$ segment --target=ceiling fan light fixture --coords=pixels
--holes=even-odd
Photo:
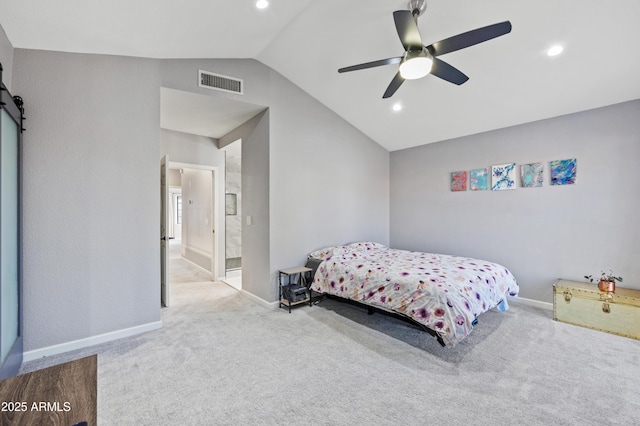
[[[560,45],[555,45],[548,49],[547,54],[549,56],[556,56],[563,52],[563,47]]]
[[[421,51],[411,51],[407,52],[400,65],[399,68],[400,75],[407,80],[418,79],[423,77],[430,73],[433,62],[432,56],[427,51],[423,50]]]

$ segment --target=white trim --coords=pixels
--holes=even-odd
[[[227,276],[221,278],[220,281],[237,290],[238,291],[242,291],[242,280],[241,276],[239,277],[233,277]]]
[[[274,310],[278,308],[278,302],[268,302],[265,300],[243,289],[239,292],[260,304],[268,308],[274,309]]]
[[[204,257],[208,257],[210,259],[212,258],[212,254],[210,252],[206,252],[205,250],[186,244],[184,244],[182,248],[186,251],[188,250],[196,254],[200,255]],[[210,273],[212,271],[206,271]]]
[[[515,296],[517,297],[509,297],[509,302],[514,302],[543,309],[549,310],[553,310],[553,304],[548,302],[544,302],[536,300]]]
[[[23,356],[23,363],[44,357],[51,356],[95,345],[112,341],[123,338],[132,336],[162,328],[162,320],[145,324],[89,337],[47,347],[25,352]]]
[[[204,268],[192,260],[187,258],[180,254],[180,258],[192,266],[199,269],[201,273],[202,272],[203,272],[208,275],[211,275],[211,271],[206,268]],[[198,254],[202,254],[203,256],[207,256],[206,254],[202,253],[197,249],[190,249],[192,248],[188,249]],[[217,281],[215,280],[210,280],[213,281]]]

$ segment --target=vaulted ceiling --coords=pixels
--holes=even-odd
[[[270,0],[269,8],[258,10],[254,0],[114,0],[104,2],[80,0],[24,0],[0,2],[0,22],[14,48],[20,48],[161,58],[254,58],[273,68],[383,146],[391,151],[640,98],[640,55],[637,44],[640,39],[640,2],[636,0],[597,1],[593,0],[429,0],[425,14],[419,18],[419,29],[425,45],[467,31],[509,19],[514,29],[509,34],[441,57],[471,78],[460,87],[430,75],[419,80],[406,81],[391,99],[381,97],[397,70],[396,64],[338,75],[337,68],[403,54],[391,12],[407,8],[407,0]],[[545,52],[555,43],[564,46],[564,53],[550,58]],[[399,111],[392,109],[397,103],[403,108]]]

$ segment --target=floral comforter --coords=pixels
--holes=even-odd
[[[406,316],[436,332],[448,347],[453,347],[469,334],[477,317],[482,313],[497,306],[502,310],[507,310],[506,295],[516,296],[519,290],[516,280],[508,269],[495,263],[470,258],[392,249],[376,243],[355,243],[350,245],[333,247],[313,252],[309,256],[323,260],[316,272],[311,288],[315,291],[334,295],[371,305]]]

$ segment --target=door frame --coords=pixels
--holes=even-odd
[[[224,207],[224,199],[220,200],[220,196],[224,197],[224,191],[219,191],[217,186],[220,181],[220,171],[218,166],[212,166],[170,161],[167,157],[167,174],[169,169],[192,169],[210,171],[212,182],[212,191],[211,220],[213,237],[211,251],[212,255],[211,272],[210,276],[212,281],[217,281],[217,273],[220,269],[219,254],[224,252],[224,247],[221,247],[221,242],[224,235],[220,230],[224,228],[224,224],[220,224],[220,218],[225,216],[220,214],[219,209]],[[168,299],[170,281],[168,278],[168,261],[167,259],[166,269],[167,273],[166,288],[167,297]],[[168,200],[163,203],[162,208],[167,216],[170,204]],[[169,184],[167,181],[166,187],[168,193]]]

